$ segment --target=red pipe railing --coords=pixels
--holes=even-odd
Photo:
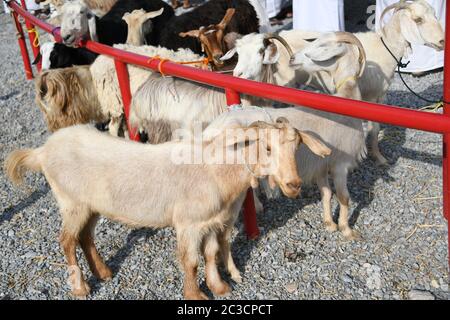
[[[39,38],[37,36],[37,31],[34,26],[30,21],[26,19],[25,22],[26,28],[29,35],[29,41],[34,55],[34,59],[32,60],[35,60],[40,50]],[[26,10],[27,10],[26,4],[26,0],[20,0],[21,2],[22,7]],[[35,65],[37,66],[37,70],[40,71],[41,69],[41,61],[37,61],[39,62]]]
[[[80,42],[80,46],[84,46],[94,52],[111,56],[115,62],[125,109],[125,116],[129,115],[129,104],[131,100],[126,64],[133,64],[149,68],[156,71],[160,70],[165,74],[190,80],[225,89],[228,104],[238,103],[240,93],[246,94],[289,104],[300,105],[324,111],[387,124],[443,134],[443,184],[444,216],[448,219],[450,215],[450,159],[447,146],[450,142],[450,104],[445,104],[443,115],[407,109],[398,107],[353,100],[320,94],[248,80],[202,70],[156,59],[124,51],[95,42],[86,41]],[[52,33],[57,41],[61,41],[59,30],[51,25],[38,19],[19,6],[16,2],[12,1],[7,4],[17,13],[12,15],[17,22],[17,14],[22,16],[25,20],[47,32]],[[450,101],[450,15],[446,15],[446,52],[444,74],[444,95],[445,101]],[[257,236],[258,232],[251,193],[249,191],[245,207],[252,212],[245,216],[246,228],[250,235]],[[25,48],[20,45],[26,69]],[[137,139],[137,134],[133,134],[132,138]],[[447,0],[447,8],[450,4],[450,0]],[[129,127],[130,133],[135,132]]]

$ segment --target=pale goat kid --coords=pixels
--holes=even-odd
[[[232,260],[230,249],[231,232],[248,189],[260,177],[271,176],[288,197],[296,197],[300,193],[301,180],[298,175],[295,160],[295,153],[300,143],[304,143],[320,156],[327,156],[331,151],[314,137],[294,129],[283,121],[275,126],[264,123],[255,123],[249,128],[235,128],[217,140],[200,146],[208,147],[211,153],[228,151],[237,156],[242,155],[245,163],[215,164],[175,164],[173,160],[180,152],[190,155],[197,146],[189,141],[170,142],[158,145],[148,145],[122,140],[100,132],[89,126],[81,125],[62,129],[51,136],[43,146],[35,149],[16,150],[10,154],[5,163],[6,173],[14,183],[21,183],[26,170],[42,172],[47,180],[59,205],[62,221],[62,227],[60,240],[69,268],[69,280],[74,296],[85,297],[90,289],[80,269],[75,250],[80,245],[94,275],[103,280],[112,278],[112,273],[99,254],[94,243],[94,229],[100,215],[136,227],[174,227],[177,233],[178,253],[184,272],[184,298],[189,299],[208,299],[197,284],[197,271],[201,250],[206,260],[206,283],[215,295],[227,295],[231,289],[221,278],[216,265],[216,258],[220,252],[226,269],[237,282],[242,279]],[[247,162],[252,150],[251,146],[256,146],[254,162]]]
[[[160,15],[164,9],[162,7],[160,10],[152,12],[147,12],[143,9],[139,9],[133,10],[130,14],[129,12],[125,13],[122,19],[127,23],[128,29],[126,44],[137,46],[142,46],[146,43],[143,30],[143,26],[145,22],[149,19],[153,18]]]

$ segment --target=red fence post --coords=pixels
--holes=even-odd
[[[129,76],[126,63],[115,59],[114,61],[118,80],[123,102],[124,108],[124,112],[128,130],[129,132],[130,139],[136,141],[140,141],[140,138],[136,129],[131,127],[129,120],[130,109],[131,99],[131,94],[129,80]]]
[[[33,79],[33,74],[30,61],[26,44],[22,26],[19,21],[18,19],[18,15],[15,11],[11,10],[12,14],[15,26],[16,26],[17,31],[17,35],[19,46],[21,53],[24,65],[27,80]]]
[[[444,214],[448,224],[450,219],[450,189],[449,191],[450,183],[450,157],[449,153],[450,143],[450,127],[449,131],[443,135],[443,204]],[[444,75],[444,102],[450,102],[450,8],[449,10],[450,0],[446,0],[446,13],[445,52]],[[444,116],[450,117],[450,103],[444,103]],[[449,267],[450,265],[450,223],[448,226],[448,253]]]
[[[37,55],[38,55],[40,50],[39,39],[37,36],[37,32],[34,25],[26,19],[25,20],[25,24],[28,32],[30,45],[32,49],[34,55],[34,59],[36,59]],[[21,0],[21,4],[25,11],[27,9],[25,0]],[[37,68],[39,72],[41,69],[41,61],[40,60],[37,64]]]
[[[257,223],[256,211],[254,201],[252,188],[249,188],[244,202],[244,222],[245,230],[249,239],[255,239],[259,236],[260,232]],[[235,104],[240,104],[241,102],[239,93],[233,90],[229,89],[225,89],[227,103],[229,106]]]

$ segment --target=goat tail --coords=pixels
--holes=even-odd
[[[248,0],[248,1],[253,7],[256,12],[259,22],[259,32],[262,33],[270,33],[273,31],[270,22],[266,9],[263,6],[259,0]]]
[[[41,166],[40,162],[38,158],[38,149],[22,149],[11,152],[5,161],[5,169],[6,173],[9,178],[14,184],[19,185],[23,183],[23,177],[27,170],[35,171],[36,172],[41,171]]]

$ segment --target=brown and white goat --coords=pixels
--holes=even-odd
[[[180,37],[192,37],[197,38],[200,42],[202,47],[202,51],[205,52],[209,60],[212,64],[215,69],[219,69],[223,67],[224,63],[221,58],[227,50],[232,49],[225,46],[225,30],[227,26],[233,17],[235,10],[234,8],[227,9],[227,10],[225,15],[220,23],[214,25],[210,25],[206,27],[203,26],[196,30],[192,30],[185,32],[178,33]]]
[[[81,272],[76,255],[76,247],[80,245],[94,275],[103,280],[111,278],[112,272],[99,255],[94,244],[94,229],[99,215],[136,227],[174,227],[177,233],[178,253],[184,272],[184,296],[188,299],[207,299],[197,284],[197,270],[202,250],[206,261],[206,283],[215,295],[224,295],[230,293],[230,287],[220,277],[215,258],[220,254],[227,270],[236,281],[242,280],[230,254],[230,235],[248,188],[257,185],[258,178],[270,176],[288,197],[297,197],[300,191],[301,180],[297,172],[295,157],[298,146],[303,142],[315,153],[323,157],[330,154],[330,150],[315,138],[290,126],[285,119],[273,125],[261,121],[245,128],[234,128],[210,142],[179,141],[156,145],[141,144],[127,141],[110,136],[85,125],[74,126],[60,130],[51,136],[43,146],[35,149],[17,150],[11,153],[5,163],[7,175],[14,183],[21,183],[26,170],[43,172],[59,205],[63,221],[60,241],[69,266],[69,281],[74,295],[84,297],[89,293],[90,289]],[[230,163],[202,161],[198,164],[173,161],[179,154],[192,155],[199,147],[207,148],[212,156],[226,151],[227,159],[235,159],[241,155],[243,161]],[[134,166],[129,166],[131,158]]]

